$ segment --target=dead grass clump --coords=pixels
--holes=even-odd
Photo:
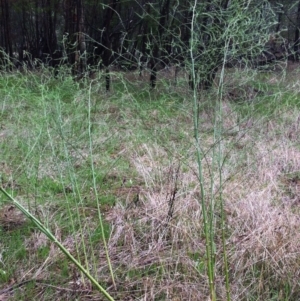
[[[292,202],[297,198],[297,173],[300,169],[300,151],[287,139],[285,131],[282,124],[274,124],[274,128],[266,136],[256,133],[255,143],[246,143],[244,148],[247,152],[247,161],[252,164],[246,165],[240,172],[238,177],[233,177],[230,182],[224,186],[224,193],[226,200],[227,223],[231,234],[228,243],[231,274],[235,279],[243,279],[243,281],[238,281],[233,285],[234,295],[237,300],[243,296],[242,291],[258,296],[259,300],[264,300],[271,297],[272,293],[289,294],[294,301],[300,297],[300,287],[298,281],[300,266],[299,260],[300,256],[300,220]],[[245,137],[250,141],[254,134],[249,132]],[[295,175],[288,180],[286,176],[291,174]],[[234,166],[234,160],[229,163]],[[288,188],[283,186],[288,184]]]
[[[204,254],[205,246],[202,232],[201,217],[201,210],[196,196],[197,188],[188,189],[189,185],[197,185],[196,175],[188,171],[183,173],[180,165],[171,162],[163,166],[160,162],[167,162],[168,158],[164,150],[157,146],[153,147],[143,145],[134,159],[133,163],[146,184],[146,188],[139,190],[139,200],[129,206],[118,204],[108,214],[107,219],[112,225],[112,232],[109,242],[110,255],[114,260],[114,264],[119,266],[119,277],[127,279],[131,284],[131,294],[151,300],[156,300],[160,295],[165,300],[204,300],[207,295],[207,285],[205,277],[199,276],[197,266],[201,265],[205,270]]]
[[[253,121],[241,136],[225,136],[222,144],[226,149],[236,141],[243,144],[243,149],[232,147],[222,167],[223,179],[227,179],[222,186],[226,217],[227,245],[230,273],[230,286],[232,290],[232,300],[247,300],[251,296],[261,300],[269,300],[275,294],[292,296],[296,300],[300,295],[298,280],[300,268],[300,220],[292,205],[286,205],[286,197],[293,194],[294,200],[298,194],[298,179],[295,175],[285,182],[282,179],[286,174],[300,171],[300,152],[297,147],[293,146],[284,131],[285,125],[273,124],[273,129],[265,129],[260,122]],[[151,146],[143,144],[132,158],[132,163],[146,185],[137,192],[138,197],[135,202],[124,204],[117,204],[109,213],[107,217],[113,228],[109,243],[110,252],[114,260],[114,265],[119,266],[119,279],[127,279],[127,283],[136,283],[131,287],[136,297],[147,296],[151,301],[158,297],[157,293],[167,288],[169,296],[180,294],[180,300],[204,300],[208,293],[206,275],[205,237],[203,233],[199,182],[195,172],[197,168],[192,155],[181,164],[170,160],[164,149],[154,144]],[[225,298],[223,251],[219,226],[220,216],[218,200],[216,202],[214,215],[216,254],[215,252],[217,293],[221,301]],[[208,137],[204,144],[203,170],[205,190],[216,194],[220,186],[217,179],[218,175],[212,168],[212,142]],[[282,187],[285,183],[292,185],[289,190]],[[197,287],[197,294],[192,293],[192,287]],[[228,127],[235,125],[228,123]]]
[[[231,211],[233,215],[228,219],[228,223],[232,232],[229,242],[231,250],[229,251],[230,273],[236,279],[244,279],[235,290],[236,298],[244,290],[249,290],[249,287],[261,296],[262,299],[271,297],[261,292],[271,290],[278,291],[279,287],[284,287],[288,284],[294,285],[294,291],[290,291],[291,294],[299,294],[298,278],[299,276],[300,224],[299,217],[288,209],[284,209],[274,205],[269,197],[269,192],[265,190],[265,193],[261,192],[250,194],[240,202],[235,204]],[[247,280],[248,278],[251,284]]]

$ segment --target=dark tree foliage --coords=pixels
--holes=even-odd
[[[1,39],[0,44],[8,56],[8,58],[12,58],[13,54],[12,40],[11,23],[11,13],[10,9],[9,2],[8,0],[1,0],[1,13],[0,18],[1,32]],[[5,56],[4,56],[0,54],[0,60],[2,56],[2,62],[4,59],[4,64],[5,62]]]
[[[150,86],[155,89],[157,80],[157,72],[162,68],[169,65],[175,65],[177,70],[183,66],[189,68],[191,63],[190,52],[190,47],[197,47],[196,56],[197,78],[190,79],[190,86],[207,89],[211,87],[224,55],[222,51],[225,44],[224,30],[234,15],[236,10],[233,6],[234,0],[207,0],[203,1],[177,0],[71,0],[0,0],[0,57],[2,66],[7,65],[6,59],[10,60],[16,68],[25,64],[30,68],[34,68],[41,64],[56,68],[59,64],[69,64],[72,68],[73,76],[81,76],[90,68],[100,67],[105,70],[106,78],[106,89],[110,90],[110,67],[114,66],[122,70],[132,70],[145,67],[149,68],[150,74]],[[239,6],[249,10],[249,20],[253,11],[247,5],[252,2],[253,7],[265,3],[269,4],[268,9],[274,9],[276,13],[277,24],[274,23],[274,32],[280,33],[280,29],[288,26],[289,29],[285,44],[292,42],[293,53],[299,53],[300,2],[288,1],[275,1],[259,0],[245,1],[241,0]],[[196,46],[190,44],[192,34],[191,29],[191,23],[195,15],[191,8],[196,4],[197,12],[195,29],[197,38]],[[239,57],[249,56],[243,48]]]

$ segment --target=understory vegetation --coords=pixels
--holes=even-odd
[[[56,76],[48,69],[0,74],[0,186],[48,229],[72,256],[89,272],[114,300],[248,300],[299,300],[300,244],[300,109],[299,100],[300,84],[297,64],[283,63],[273,71],[245,68],[226,68],[219,71],[210,90],[193,91],[188,88],[189,74],[182,69],[175,77],[175,67],[159,70],[156,89],[149,89],[149,72],[111,72],[111,91],[105,93],[105,74],[96,71],[93,76],[74,81],[71,71],[64,66]],[[105,296],[93,287],[92,283],[34,223],[32,219],[26,218],[6,195],[0,193],[0,300],[105,300]]]

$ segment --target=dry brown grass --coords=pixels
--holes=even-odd
[[[289,174],[300,172],[300,151],[295,143],[298,132],[298,122],[297,113],[288,112],[284,123],[278,123],[274,121],[254,120],[239,126],[236,134],[226,136],[222,141],[227,156],[222,171],[225,180],[222,186],[226,214],[227,238],[227,250],[232,300],[250,300],[252,296],[256,296],[256,300],[271,300],[272,293],[277,295],[277,300],[296,300],[300,295],[299,279],[300,267],[300,221],[299,216],[300,180],[287,178]],[[208,293],[207,280],[205,274],[205,244],[201,211],[199,182],[195,172],[197,168],[193,156],[172,162],[165,150],[157,145],[142,144],[132,157],[132,163],[146,185],[138,191],[138,201],[130,197],[126,204],[118,204],[108,213],[107,220],[114,226],[109,243],[110,252],[119,273],[131,280],[120,285],[127,287],[127,293],[141,300],[207,300]],[[225,300],[224,268],[219,225],[219,205],[215,205],[216,281],[218,300]],[[206,150],[206,158],[203,162],[205,181],[205,191],[210,191],[211,176],[215,184],[214,193],[218,191],[217,174],[211,174],[211,148],[213,141],[208,137],[205,142]],[[224,120],[227,130],[236,127],[236,121],[228,113]],[[224,102],[224,108],[231,114],[228,104]]]

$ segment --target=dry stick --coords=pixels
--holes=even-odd
[[[37,228],[47,236],[51,241],[55,243],[58,247],[77,267],[92,283],[108,300],[113,301],[114,301],[113,297],[100,285],[97,281],[80,263],[80,262],[75,259],[70,253],[56,238],[43,224],[24,207],[9,194],[6,190],[1,187],[0,186],[0,191],[23,213],[26,217],[34,223]]]

